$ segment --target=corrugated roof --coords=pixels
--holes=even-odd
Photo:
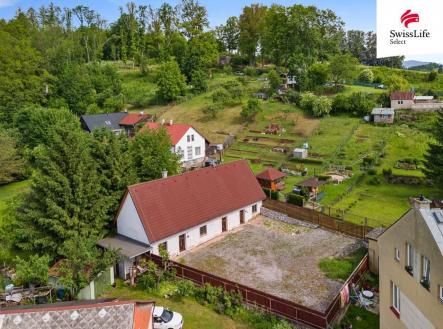
[[[133,258],[149,251],[151,248],[150,246],[139,242],[121,235],[117,235],[113,237],[108,237],[101,240],[97,243],[102,248],[118,250],[120,254],[129,258]]]
[[[152,328],[151,321],[154,303],[150,302],[97,300],[92,301],[80,301],[28,306],[0,309],[0,329],[17,329],[28,328],[51,329],[55,328],[60,329],[89,329],[93,328],[98,329],[127,329]]]
[[[373,115],[393,115],[395,113],[394,109],[390,108],[374,108],[371,113]]]
[[[433,100],[434,98],[434,96],[414,96],[414,99],[417,100]]]
[[[265,199],[266,197],[248,164],[246,159],[214,167],[209,167],[166,178],[139,184],[128,187],[129,194],[134,203],[138,214],[141,220],[150,243],[158,241],[226,214]]]
[[[392,100],[413,100],[414,98],[415,93],[413,92],[408,92],[394,91],[396,92],[392,92],[390,98]]]
[[[297,182],[297,186],[302,187],[317,187],[323,185],[327,183],[326,181],[322,181],[320,180],[316,177],[312,178],[311,178],[298,183]]]
[[[97,114],[91,115],[82,115],[81,120],[88,131],[91,132],[96,129],[101,128],[106,128],[112,130],[116,130],[121,129],[119,123],[124,117],[129,114],[125,112],[118,112],[116,113]]]
[[[256,175],[257,178],[260,179],[269,181],[273,181],[284,177],[287,176],[283,173],[274,168],[271,167]]]

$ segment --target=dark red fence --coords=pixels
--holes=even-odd
[[[372,227],[357,224],[334,218],[314,210],[270,199],[266,199],[263,203],[263,206],[271,210],[280,212],[297,219],[310,222],[331,230],[332,230],[358,238],[364,238],[368,232],[372,230]]]
[[[340,300],[340,294],[337,295],[325,312],[320,312],[287,300],[272,295],[240,284],[196,269],[176,262],[171,261],[172,267],[176,270],[177,276],[192,281],[201,287],[207,283],[218,287],[222,287],[227,291],[237,291],[242,294],[244,302],[261,308],[269,312],[286,318],[290,320],[308,325],[314,328],[325,329],[332,323],[341,309]],[[358,282],[368,268],[368,256],[366,255],[343,286],[347,284]],[[162,261],[161,257],[154,255],[149,256],[157,265],[162,266]]]

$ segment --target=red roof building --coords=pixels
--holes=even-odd
[[[271,167],[256,175],[256,177],[258,181],[262,187],[270,189],[274,191],[277,190],[282,190],[286,187],[283,180],[286,175],[276,169]]]
[[[153,117],[150,115],[145,114],[142,112],[138,113],[128,113],[119,123],[120,126],[134,126],[140,123],[146,122],[147,121],[151,119]]]
[[[158,249],[160,245],[166,248],[171,255],[176,255],[222,233],[247,222],[260,212],[261,203],[266,197],[249,166],[246,159],[214,167],[209,167],[166,178],[129,186],[116,218],[118,235],[150,246],[153,253],[158,254]]]
[[[408,92],[394,91],[396,92],[392,92],[390,97],[391,101],[394,100],[414,100],[415,93],[413,92]]]
[[[184,124],[167,124],[161,125],[160,123],[156,122],[148,122],[144,125],[149,129],[157,129],[162,126],[165,128],[169,135],[171,139],[173,146],[177,145],[179,142],[192,126]]]

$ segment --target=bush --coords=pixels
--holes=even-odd
[[[437,71],[431,71],[428,76],[428,81],[431,82],[436,80],[438,76],[438,75]]]
[[[224,109],[222,104],[220,103],[215,103],[208,105],[209,106],[203,108],[203,113],[211,117],[212,118],[216,118],[219,112],[220,112]]]
[[[43,285],[47,284],[48,280],[48,274],[50,257],[46,255],[43,256],[31,255],[27,261],[17,256],[16,259],[16,280],[18,284],[28,284]]]
[[[382,171],[384,177],[391,177],[393,175],[392,170],[391,168],[384,168]]]
[[[277,191],[272,191],[271,189],[270,194],[271,199],[276,200],[280,199],[279,198],[279,192]]]
[[[196,292],[197,287],[191,281],[187,280],[179,280],[177,283],[177,294],[182,297],[186,297],[193,296]]]
[[[248,76],[251,76],[252,77],[257,75],[257,71],[254,67],[248,66],[243,69],[243,73]]]
[[[152,291],[157,288],[157,280],[156,276],[150,273],[149,274],[145,274],[138,277],[137,280],[137,286],[143,290]]]
[[[294,193],[289,193],[291,194],[288,194],[287,202],[294,205],[303,207],[304,203],[304,197],[300,195],[298,195]]]
[[[381,183],[380,179],[376,176],[372,177],[371,177],[368,182],[371,185],[379,185]]]
[[[224,73],[228,75],[232,75],[233,71],[232,66],[230,65],[224,65],[223,68],[223,73]]]
[[[367,173],[372,176],[375,175],[376,175],[377,172],[376,169],[371,168],[367,170]]]
[[[374,79],[374,75],[372,71],[372,70],[368,69],[368,68],[361,71],[358,77],[358,80],[364,82],[372,83]]]
[[[271,190],[267,188],[263,188],[263,190],[266,196],[269,197],[271,196]]]
[[[256,99],[249,99],[246,105],[243,106],[240,115],[243,121],[250,122],[254,120],[256,115],[261,111],[260,102]]]

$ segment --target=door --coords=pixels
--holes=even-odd
[[[241,210],[240,213],[240,224],[244,224],[245,222],[245,214],[244,210]]]
[[[186,250],[186,238],[185,234],[183,234],[179,236],[179,251],[182,252],[182,251]]]
[[[227,217],[223,217],[222,220],[222,232],[226,232],[227,230]]]

